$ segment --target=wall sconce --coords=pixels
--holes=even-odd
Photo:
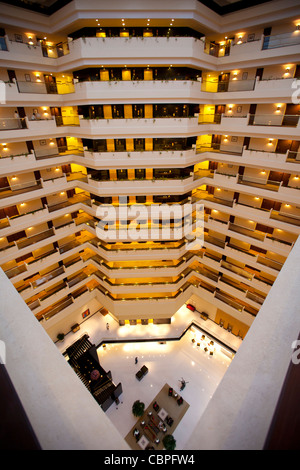
[[[240,36],[239,35],[237,44],[241,44],[242,42],[242,36]]]
[[[228,112],[232,112],[233,105],[228,105]]]
[[[294,177],[295,180],[298,180],[299,178],[298,174],[297,176]]]
[[[285,207],[290,207],[290,204],[285,204]]]
[[[60,195],[64,195],[65,193],[66,192],[61,192]]]
[[[228,140],[228,135],[225,135],[224,138],[224,142],[227,142]]]
[[[2,145],[2,150],[7,151],[8,149],[7,145],[8,144],[4,143]]]
[[[17,178],[18,177],[14,176],[12,178],[13,181],[17,180]]]
[[[33,45],[34,44],[32,40],[32,37],[28,37],[29,43],[31,45]]]
[[[263,175],[267,174],[266,173],[265,169],[264,171],[263,169],[260,173]]]
[[[269,139],[268,144],[268,145],[272,145],[273,143],[273,139]]]
[[[300,24],[297,24],[296,27],[296,31],[300,31]]]
[[[281,105],[277,105],[276,112],[280,112],[281,109]]]
[[[285,73],[289,73],[290,71],[290,67],[286,67],[285,72]]]

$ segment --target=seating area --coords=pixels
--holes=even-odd
[[[214,342],[215,341],[211,340],[203,334],[201,335],[200,341],[195,339],[196,338],[192,338],[192,343],[196,345],[198,349],[202,349],[206,352],[209,352],[209,356],[213,356],[215,349]]]
[[[133,450],[162,450],[164,447],[162,441],[164,436],[168,434],[173,434],[176,428],[189,407],[189,404],[181,397],[179,397],[175,390],[166,383],[163,388],[150,404],[125,438],[126,441]]]
[[[136,373],[136,378],[140,381],[142,380],[145,375],[147,375],[148,371],[148,369],[144,364],[141,369]]]
[[[177,402],[177,403],[179,406],[183,404],[183,398],[178,396],[178,394],[172,389],[174,388],[169,387],[168,396],[173,397]]]

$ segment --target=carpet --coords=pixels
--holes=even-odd
[[[145,409],[143,416],[139,418],[136,423],[124,439],[126,441],[132,450],[142,450],[137,441],[144,435],[149,442],[146,449],[163,450],[164,446],[162,442],[163,437],[168,434],[173,434],[176,428],[187,411],[190,405],[184,400],[182,404],[178,405],[177,400],[181,395],[177,392],[179,397],[169,396],[168,394],[170,386],[166,383],[164,386],[151,402],[147,409]],[[161,409],[162,408],[167,412],[168,416],[172,418],[173,422],[170,427],[164,419],[164,424],[167,429],[166,433],[161,430],[157,431],[157,425],[161,420],[158,415]],[[136,428],[140,433],[139,437],[137,440],[133,433]],[[154,401],[158,404],[159,408],[160,409],[156,412],[153,408]],[[160,442],[155,444],[155,438],[158,438]],[[152,412],[152,417],[148,416],[148,412]],[[145,426],[140,425],[144,420]],[[143,401],[141,396],[140,401]],[[153,422],[151,419],[153,416]]]

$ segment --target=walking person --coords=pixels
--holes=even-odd
[[[106,329],[109,330],[109,323],[106,324]]]
[[[135,357],[135,364],[139,363],[138,362],[138,357]]]

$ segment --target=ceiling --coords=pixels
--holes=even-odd
[[[251,0],[251,2],[248,0],[197,0],[201,3],[212,10],[221,15],[223,15],[261,4],[269,2],[273,0]],[[73,0],[0,0],[4,3],[24,8],[33,11],[50,15],[57,11],[67,4]]]
[[[252,1],[246,0],[197,0],[201,3],[206,6],[220,15],[224,15],[230,13],[254,6],[272,1],[273,0],[250,0]]]

